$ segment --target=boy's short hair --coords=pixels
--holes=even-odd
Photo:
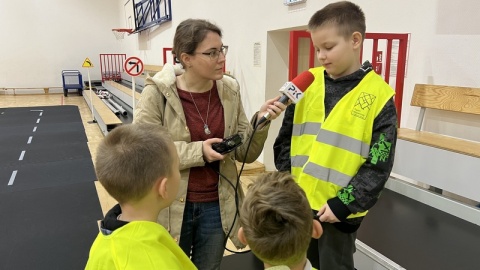
[[[103,140],[98,147],[95,162],[95,169],[97,177],[100,182],[111,196],[117,200],[120,204],[129,201],[136,201],[144,197],[158,178],[170,175],[173,162],[172,151],[175,147],[168,131],[164,127],[154,124],[137,123],[121,125],[112,130]]]
[[[304,191],[294,180],[291,174],[283,172],[272,172],[261,175],[249,186],[240,214],[240,223],[243,228],[245,237],[252,251],[260,260],[271,265],[293,265],[305,258],[307,249],[311,240],[312,234],[313,214]]]
[[[364,13],[361,8],[357,5],[348,1],[342,1],[338,2],[332,3],[317,11],[310,19],[308,25],[308,29],[312,31],[321,26],[325,25],[330,24],[338,26],[340,34],[347,38],[348,37],[355,32],[361,33],[363,38],[365,37],[366,27],[366,22]]]

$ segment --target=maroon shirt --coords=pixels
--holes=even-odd
[[[224,116],[223,107],[217,89],[215,81],[211,90],[203,93],[189,93],[188,91],[177,89],[183,108],[187,124],[191,134],[191,142],[202,141],[212,138],[223,138],[224,134]],[[191,167],[190,172],[187,194],[187,201],[192,202],[210,202],[218,200],[218,188],[219,174],[215,171],[219,170],[219,161],[208,164],[208,166],[198,167]],[[204,121],[208,124],[211,134],[207,135],[204,130]],[[208,113],[208,120],[207,117],[207,108],[209,108]],[[210,107],[208,105],[210,97]],[[195,103],[198,108],[196,110]],[[194,103],[192,99],[193,95]]]

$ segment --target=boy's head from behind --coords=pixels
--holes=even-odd
[[[342,1],[329,4],[314,14],[310,19],[308,25],[308,29],[311,34],[312,41],[315,47],[318,60],[323,65],[330,76],[335,79],[352,73],[360,67],[360,53],[366,29],[365,15],[359,6],[353,3],[346,1]]]
[[[240,223],[242,227],[239,232],[239,239],[249,245],[254,254],[265,263],[269,265],[296,265],[306,258],[306,252],[312,237],[318,238],[322,232],[320,224],[315,220],[317,224],[313,225],[313,214],[303,189],[294,181],[290,173],[273,172],[260,175],[249,187],[245,199],[240,211]]]
[[[103,140],[98,147],[95,164],[95,170],[98,179],[112,197],[121,204],[140,200],[149,193],[154,185],[161,181],[166,180],[164,184],[168,188],[169,196],[164,196],[169,205],[174,198],[178,190],[179,177],[179,159],[176,149],[168,131],[159,125],[139,123],[122,125],[112,130]]]

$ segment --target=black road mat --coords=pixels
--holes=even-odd
[[[82,182],[92,182],[96,179],[93,168],[91,158],[82,158],[84,159],[70,160],[66,160],[44,163],[24,164],[19,166],[15,166],[0,167],[0,176],[2,180],[0,184],[0,194],[7,192],[50,187],[65,185]],[[12,185],[7,185],[11,182],[12,174],[15,176]]]
[[[0,108],[0,255],[0,269],[83,269],[88,258],[89,249],[98,232],[97,221],[103,217],[94,183],[95,173],[78,107],[74,106],[52,106],[50,107]]]
[[[86,158],[90,158],[89,150],[85,142],[78,143],[74,142],[67,145],[52,149],[48,143],[44,144],[40,143],[33,143],[19,148],[18,145],[11,144],[2,149],[2,155],[0,155],[0,163],[3,166],[12,164],[27,163],[38,163],[62,160],[70,160]],[[23,158],[23,162],[19,161],[22,151],[25,151]]]
[[[2,254],[0,261],[0,269],[62,269],[84,269],[87,260],[90,247],[98,233],[98,229],[96,221],[102,218],[102,213],[99,204],[97,193],[93,181],[75,184],[32,190],[13,192],[0,194],[0,254]]]
[[[8,126],[0,123],[0,142],[2,146],[17,143],[26,144],[29,137],[33,136],[38,143],[46,143],[51,142],[59,145],[62,144],[66,144],[74,142],[87,142],[87,140],[82,123],[74,123],[39,123],[40,124],[30,123],[23,125],[14,125]]]
[[[53,106],[31,107],[2,108],[0,108],[0,126],[13,126],[31,124],[35,124],[38,118],[41,118],[40,123],[63,123],[82,122],[79,111],[77,106],[69,105],[64,106]],[[78,117],[74,114],[78,112]]]
[[[358,239],[406,269],[413,270],[433,269],[437,270],[464,269],[478,269],[480,262],[480,250],[478,246],[480,242],[480,227],[449,214],[390,190],[385,189],[377,203],[365,218],[357,234]]]

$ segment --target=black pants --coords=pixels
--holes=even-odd
[[[350,234],[342,232],[337,229],[330,223],[322,223],[323,231],[323,235],[318,239],[312,239],[309,248],[307,252],[307,256],[313,267],[319,270],[354,270],[354,264],[353,255],[356,250],[355,246],[356,232]]]

